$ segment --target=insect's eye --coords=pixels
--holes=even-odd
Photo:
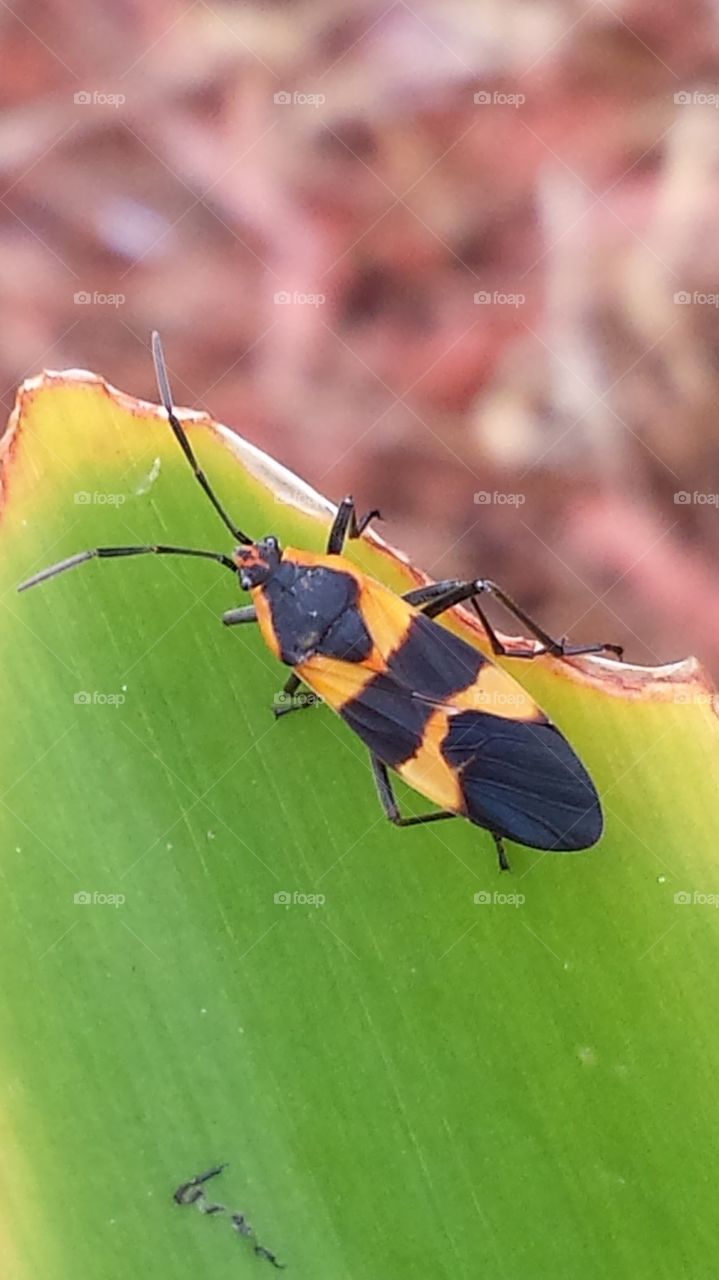
[[[274,550],[278,550],[278,539],[273,535],[269,535],[266,539],[266,544],[269,549]]]
[[[240,582],[242,589],[246,590],[250,590],[252,586],[252,582],[250,577],[247,573],[240,574]]]

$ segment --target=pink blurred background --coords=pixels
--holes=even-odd
[[[352,490],[361,509],[378,505],[386,518],[382,532],[432,574],[493,576],[557,635],[624,642],[629,659],[653,664],[694,652],[719,669],[719,109],[719,10],[711,4],[495,0],[263,3],[37,1],[0,7],[0,289],[4,322],[0,361],[4,408],[10,411],[17,382],[43,366],[92,368],[126,391],[156,399],[147,339],[153,326],[162,331],[177,403],[205,409],[269,451],[335,500]]]

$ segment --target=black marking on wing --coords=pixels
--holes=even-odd
[[[558,851],[580,850],[595,844],[603,832],[602,808],[590,776],[564,737],[553,725],[509,720],[468,710],[450,718],[450,729],[442,745],[442,753],[450,766],[460,771],[467,816],[474,822],[529,847]]]
[[[423,699],[413,696],[412,691],[400,684],[391,675],[379,674],[372,678],[359,694],[340,708],[340,715],[369,748],[384,764],[395,768],[414,755],[420,747],[425,727],[435,708]]]
[[[387,669],[405,686],[440,701],[450,699],[451,695],[466,688],[475,681],[479,672],[487,660],[481,653],[452,633],[422,615],[417,615],[412,620],[404,639],[387,658]]]

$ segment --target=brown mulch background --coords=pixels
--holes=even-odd
[[[434,575],[492,575],[558,635],[624,642],[630,659],[653,664],[693,652],[719,670],[719,17],[710,3],[519,3],[514,0],[379,4],[355,0],[260,3],[39,1],[0,9],[0,288],[3,320],[0,391],[9,411],[18,381],[44,366],[92,368],[126,391],[156,399],[147,342],[153,326],[163,335],[178,403],[206,408],[336,499],[351,489],[361,507],[382,507],[386,535]]]

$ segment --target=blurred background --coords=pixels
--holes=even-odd
[[[91,368],[125,391],[156,400],[148,337],[154,326],[162,332],[177,404],[204,409],[280,459],[333,500],[352,490],[360,508],[381,507],[384,535],[434,576],[491,575],[557,635],[622,642],[634,662],[660,663],[694,652],[719,671],[719,9],[712,3],[531,0],[323,0],[223,3],[218,0],[37,0],[0,6],[0,260],[2,401],[9,412],[19,380],[44,368]]]

